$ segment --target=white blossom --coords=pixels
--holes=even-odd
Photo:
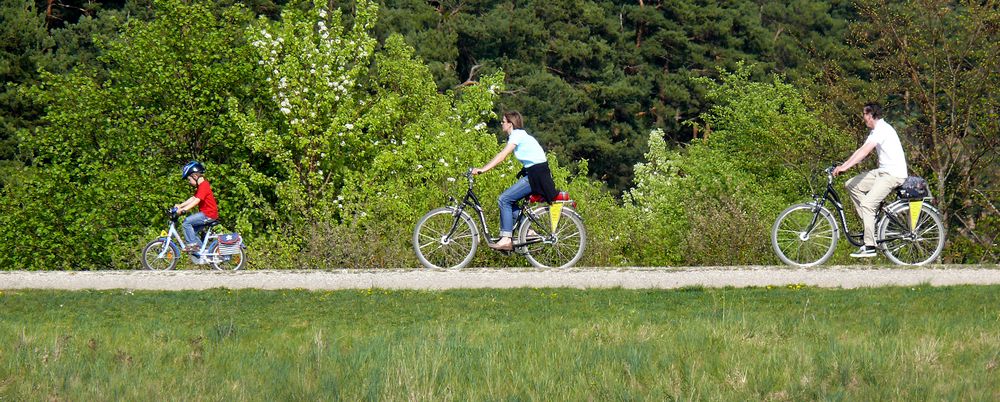
[[[288,108],[284,107],[280,109],[282,113],[287,114],[291,113],[291,110]]]

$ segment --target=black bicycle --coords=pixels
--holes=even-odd
[[[549,205],[537,206],[543,198],[534,194],[519,202],[520,213],[513,230],[516,235],[512,251],[501,252],[523,254],[536,268],[566,268],[572,266],[582,257],[586,244],[586,233],[582,218],[574,209],[576,203],[563,191],[559,197]],[[473,189],[474,181],[471,168],[464,175],[468,181],[468,188],[465,197],[461,201],[449,196],[452,206],[437,208],[427,213],[417,222],[412,239],[412,244],[418,260],[427,268],[447,269],[460,269],[468,265],[474,257],[480,238],[480,230],[465,208],[470,207],[477,214],[488,244],[493,244],[500,239],[490,234],[482,207]]]
[[[790,206],[779,215],[771,231],[771,240],[774,251],[784,263],[802,267],[819,265],[828,260],[835,251],[839,236],[839,229],[832,213],[824,206],[828,201],[837,211],[847,239],[852,245],[859,247],[863,245],[863,232],[849,233],[843,205],[833,186],[835,165],[823,170],[827,176],[826,193],[812,195],[814,201]],[[937,259],[944,248],[945,240],[945,231],[939,211],[930,204],[931,197],[911,199],[899,199],[887,204],[883,201],[876,213],[876,246],[889,260],[902,265],[922,265]]]

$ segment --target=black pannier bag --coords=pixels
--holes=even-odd
[[[929,188],[926,181],[922,178],[917,176],[908,176],[905,180],[902,185],[901,184],[897,190],[898,198],[904,200],[917,200],[930,197]]]

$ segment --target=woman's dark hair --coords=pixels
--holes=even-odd
[[[863,114],[868,114],[872,116],[872,118],[877,120],[883,117],[882,111],[882,107],[877,103],[871,102],[873,103],[868,103],[864,106],[863,110]]]
[[[503,117],[512,124],[512,128],[517,129],[523,129],[523,120],[522,116],[519,112],[515,111],[511,111],[503,113]]]

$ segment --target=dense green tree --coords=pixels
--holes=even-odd
[[[704,89],[693,78],[713,74],[717,66],[732,68],[741,60],[757,61],[755,75],[762,78],[764,71],[784,72],[793,80],[809,80],[820,65],[812,60],[818,56],[841,55],[847,19],[854,11],[847,1],[742,2],[682,1],[520,1],[498,0],[425,2],[412,0],[385,1],[380,32],[402,32],[431,66],[441,90],[459,85],[482,73],[502,68],[507,74],[507,89],[498,107],[523,110],[529,118],[529,126],[547,148],[569,161],[590,160],[590,172],[618,191],[629,186],[632,165],[641,158],[649,129],[662,128],[670,143],[683,143],[697,134],[682,123],[699,115],[705,108]]]

